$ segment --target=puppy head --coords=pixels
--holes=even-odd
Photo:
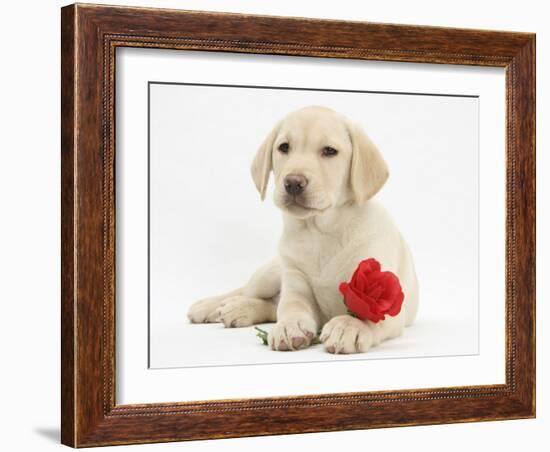
[[[273,170],[275,182],[274,202],[279,208],[299,218],[306,218],[323,213],[332,207],[352,201],[362,203],[377,193],[388,178],[388,168],[377,148],[360,128],[350,122],[343,116],[325,107],[311,106],[290,113],[275,126],[258,150],[253,162],[251,170],[254,182],[263,200],[265,195],[270,174]]]

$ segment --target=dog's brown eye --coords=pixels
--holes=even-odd
[[[278,150],[283,153],[288,153],[289,149],[289,144],[285,142],[283,143],[282,143],[278,146]]]
[[[330,157],[334,156],[338,154],[338,151],[334,148],[329,146],[325,146],[322,151],[322,155],[326,157]]]

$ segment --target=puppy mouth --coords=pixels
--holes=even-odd
[[[298,196],[286,196],[284,204],[284,208],[291,212],[295,211],[300,212],[308,211],[314,213],[312,212],[319,213],[323,212],[328,208],[321,208],[309,205],[302,199]]]

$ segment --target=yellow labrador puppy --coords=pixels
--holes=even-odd
[[[284,228],[279,247],[279,256],[256,272],[246,285],[229,293],[199,301],[190,308],[188,316],[192,323],[223,322],[226,327],[240,327],[266,322],[276,322],[269,335],[269,344],[273,350],[290,351],[307,347],[322,328],[320,339],[329,353],[360,353],[383,341],[400,335],[405,327],[413,322],[418,306],[418,286],[413,260],[407,245],[386,210],[371,199],[388,179],[388,168],[378,149],[361,129],[339,113],[324,107],[312,106],[290,113],[277,124],[259,148],[252,164],[252,178],[263,200],[271,172],[275,180],[274,202],[283,212]],[[399,277],[405,296],[401,312],[380,322],[362,321],[349,315],[338,288],[341,282],[348,281],[360,261],[373,256],[381,263],[383,269],[392,271]]]

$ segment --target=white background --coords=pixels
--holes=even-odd
[[[407,330],[399,344],[389,341],[367,354],[344,357],[350,359],[477,354],[478,350],[478,98],[242,88],[153,84],[150,88],[150,258],[151,368],[331,360],[342,357],[323,353],[321,345],[295,353],[275,353],[259,345],[251,328],[228,330],[219,325],[205,328],[187,323],[185,313],[194,301],[242,286],[255,269],[276,255],[276,246],[282,230],[281,214],[272,201],[272,183],[265,203],[261,203],[250,175],[250,165],[258,147],[275,123],[288,112],[309,105],[326,105],[358,122],[380,148],[390,168],[391,177],[376,199],[390,211],[412,250],[421,288],[421,307],[414,327]],[[309,66],[294,62],[295,70],[282,75],[280,57],[264,56],[235,57],[235,63],[247,58],[258,65],[268,63],[267,72],[273,77],[272,65],[279,65],[275,78],[281,86],[299,70],[301,79],[318,86],[333,81],[330,87],[357,88],[349,78],[336,74],[319,59],[309,59]],[[353,71],[363,87],[373,87],[376,72],[397,70],[399,65],[379,63],[347,65],[346,72]],[[146,146],[136,147],[132,141],[116,155],[123,174],[136,169],[135,158],[146,160]],[[497,134],[502,138],[482,153],[492,155],[489,173],[498,173],[497,181],[504,181],[504,160],[500,147],[505,133],[503,117]],[[116,198],[122,210],[128,198],[140,200],[142,209],[146,207],[138,185],[123,191],[125,196]],[[487,84],[500,87],[500,98],[504,92],[503,72],[492,69],[486,75]],[[491,204],[504,187],[492,182]],[[491,275],[503,258],[491,255]],[[198,58],[214,64],[217,55],[209,53]],[[201,64],[185,55],[185,69]],[[144,240],[126,244],[125,250],[146,245]],[[122,117],[132,108],[118,101]],[[125,131],[136,136],[136,127],[126,123]],[[495,223],[503,233],[503,211]],[[312,82],[307,70],[323,76]],[[194,74],[186,70],[185,80],[194,80]],[[138,220],[123,221],[133,229]],[[251,73],[254,68],[242,69],[238,72]],[[486,106],[491,102],[485,98],[480,101]],[[503,306],[494,311],[504,315]],[[128,284],[135,284],[135,278],[128,278]],[[220,73],[207,67],[205,72]],[[137,97],[129,94],[122,101]],[[489,235],[496,236],[494,225]]]
[[[11,3],[4,8],[5,22],[2,29],[2,105],[3,171],[0,180],[4,215],[1,226],[3,323],[1,330],[4,355],[1,392],[3,424],[2,447],[8,450],[58,450],[59,396],[59,19],[59,1],[36,2]],[[155,6],[392,22],[502,29],[537,32],[538,65],[538,168],[541,175],[548,166],[547,146],[549,133],[542,125],[548,120],[550,66],[546,57],[550,51],[550,33],[545,30],[547,19],[543,2],[523,1],[520,9],[517,2],[489,2],[467,1],[451,4],[433,1],[372,3],[367,6],[354,0],[307,2],[210,1],[158,1]],[[393,449],[462,451],[468,448],[489,447],[494,450],[513,451],[520,449],[543,450],[542,444],[536,442],[550,426],[547,391],[543,381],[548,365],[548,353],[544,356],[549,337],[541,327],[549,312],[542,301],[548,284],[540,277],[538,284],[538,419],[532,420],[437,426],[212,441],[180,444],[137,446],[127,450],[222,450],[263,451],[312,447],[322,450],[364,447]],[[548,212],[541,207],[548,202],[549,182],[540,176],[538,186],[538,274],[543,275],[547,269],[545,255],[549,252],[547,235],[541,232],[550,228]],[[120,4],[152,5],[152,2],[134,0],[130,2],[119,0]],[[20,27],[22,17],[26,20],[25,32]]]

